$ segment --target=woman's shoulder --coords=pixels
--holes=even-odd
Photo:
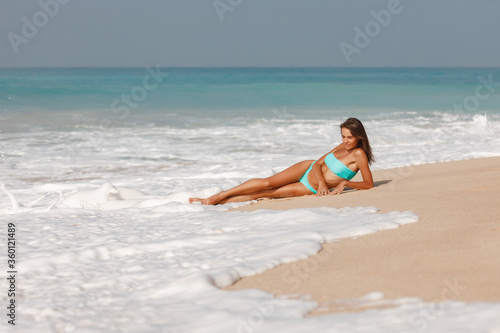
[[[359,159],[367,159],[367,156],[365,152],[362,148],[355,148],[353,152],[354,157],[358,160]]]

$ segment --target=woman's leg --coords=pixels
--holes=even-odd
[[[205,199],[195,198],[189,198],[190,203],[197,202],[201,202],[207,205],[214,205],[229,197],[247,194],[254,194],[263,191],[278,188],[293,183],[298,182],[303,175],[314,161],[312,160],[308,160],[297,163],[290,167],[272,176],[261,179],[251,179],[243,183],[228,190],[219,193]]]
[[[241,202],[263,198],[280,198],[293,197],[311,194],[313,194],[310,190],[306,188],[303,183],[298,182],[293,183],[285,185],[281,187],[273,189],[266,190],[254,193],[232,196],[222,200],[218,203],[222,204],[230,202]]]

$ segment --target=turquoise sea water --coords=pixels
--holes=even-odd
[[[365,119],[394,116],[394,112],[413,111],[424,115],[437,111],[464,114],[486,112],[496,115],[500,114],[500,69],[495,68],[248,68],[75,68],[53,69],[0,69],[0,115],[18,115],[28,112],[35,118],[40,115],[51,116],[47,111],[54,112],[60,121],[54,120],[61,127],[66,122],[73,123],[80,113],[100,114],[112,120],[117,127],[128,123],[119,120],[145,121],[163,125],[182,126],[194,118],[201,119],[262,118],[273,117],[272,109],[284,109],[300,117],[318,119],[352,114]],[[483,82],[492,82],[487,88]],[[474,97],[477,92],[480,98]]]

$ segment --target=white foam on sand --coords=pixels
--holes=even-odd
[[[107,183],[97,187],[64,190],[62,195],[46,196],[31,207],[23,204],[25,197],[18,194],[19,208],[5,207],[3,211],[5,220],[16,224],[17,236],[20,241],[18,270],[21,277],[19,284],[19,327],[30,332],[66,331],[77,328],[87,331],[127,331],[134,332],[157,331],[158,327],[168,331],[195,331],[202,328],[217,331],[237,329],[238,323],[255,304],[263,299],[271,299],[271,295],[260,291],[229,292],[218,289],[233,283],[241,277],[261,272],[285,262],[291,262],[311,255],[319,251],[323,242],[370,233],[417,221],[418,217],[411,212],[375,214],[376,208],[364,207],[340,209],[327,208],[297,209],[288,211],[226,212],[227,207],[204,207],[200,205],[187,205],[164,198],[148,196],[141,192],[117,187]],[[270,322],[275,324],[287,318],[299,318],[315,306],[311,303],[285,299],[277,301],[282,305]],[[44,185],[45,189],[61,190],[56,186]]]

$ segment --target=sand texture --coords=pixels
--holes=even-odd
[[[271,200],[266,199],[238,209],[240,210],[285,209],[325,206],[335,207],[376,206],[384,213],[394,211],[412,211],[419,215],[420,221],[397,228],[334,243],[324,244],[322,251],[315,256],[293,263],[279,266],[264,273],[244,278],[226,289],[256,288],[268,291],[276,295],[310,295],[311,299],[319,303],[321,309],[314,314],[343,310],[342,300],[358,298],[373,292],[382,292],[386,299],[417,297],[430,302],[450,300],[500,302],[500,157],[491,157],[408,167],[374,172],[375,188],[367,191],[349,190],[340,195],[319,197],[309,196],[289,199]]]

